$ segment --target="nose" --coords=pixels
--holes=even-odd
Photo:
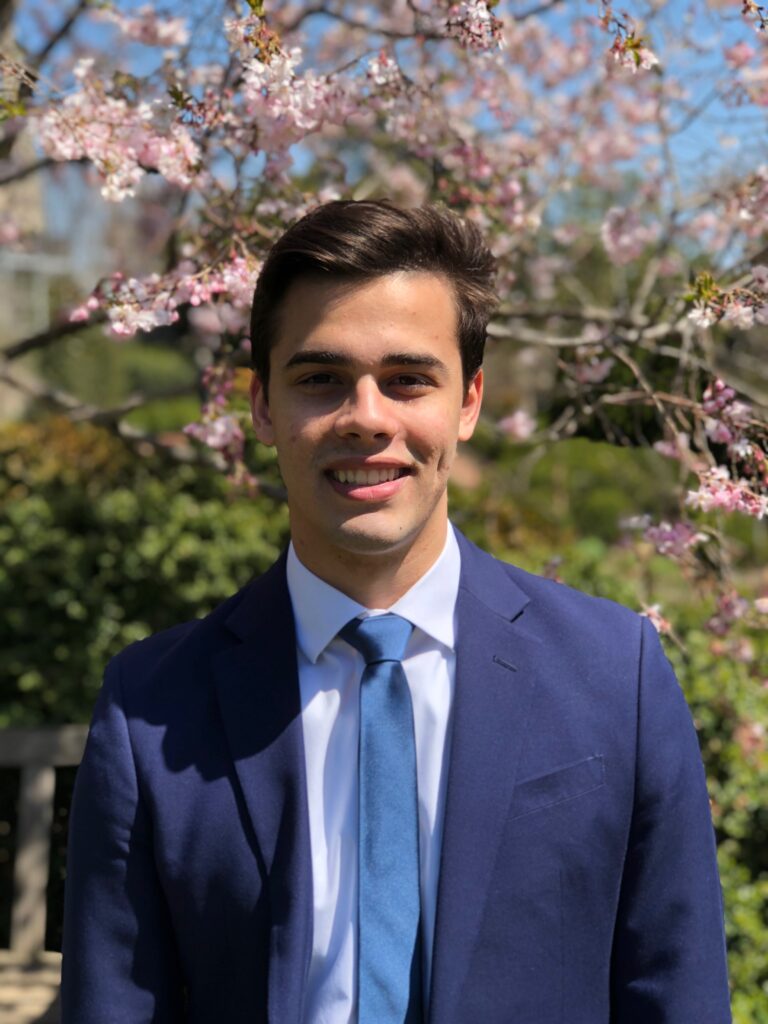
[[[340,437],[367,440],[383,439],[393,436],[397,429],[397,423],[394,417],[391,403],[381,391],[376,381],[368,376],[355,382],[344,402],[339,408],[335,425],[336,432]]]

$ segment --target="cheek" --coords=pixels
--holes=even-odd
[[[448,475],[452,467],[456,451],[455,445],[450,449],[442,451],[438,460],[438,469],[443,474]]]
[[[459,425],[458,417],[452,417],[448,423],[444,414],[425,419],[419,426],[419,430],[411,435],[413,447],[421,453],[426,461],[436,462],[440,466],[452,462],[456,450]]]

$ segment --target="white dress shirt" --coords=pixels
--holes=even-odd
[[[357,1024],[357,835],[359,687],[364,665],[361,654],[336,635],[350,619],[391,611],[415,624],[402,662],[412,698],[417,762],[421,902],[425,965],[425,996],[429,991],[448,760],[448,728],[455,684],[455,608],[460,576],[460,553],[453,529],[449,526],[444,550],[428,572],[389,609],[367,609],[311,573],[299,560],[291,544],[288,554],[287,581],[295,616],[308,800],[313,886],[313,941],[304,1024]]]

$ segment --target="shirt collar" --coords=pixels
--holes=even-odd
[[[459,584],[461,557],[454,530],[449,526],[443,551],[427,572],[389,609],[368,609],[316,576],[301,563],[291,542],[288,552],[286,569],[287,581],[295,618],[297,644],[309,661],[315,663],[322,652],[351,619],[386,610],[400,615],[452,651],[455,642],[454,613]]]

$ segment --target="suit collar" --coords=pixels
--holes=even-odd
[[[461,555],[461,571],[460,588],[482,604],[490,612],[508,622],[515,620],[529,602],[529,596],[512,579],[506,566],[470,542],[459,530],[454,527]]]
[[[510,622],[516,619],[530,600],[525,591],[514,582],[504,565],[469,541],[457,528],[453,527],[461,556],[460,589],[468,592],[491,612]],[[287,548],[268,571],[243,589],[241,599],[226,620],[227,627],[241,640],[246,641],[263,632],[271,602],[276,597],[283,599],[288,598],[288,608],[283,607],[283,624],[293,629],[293,616],[286,581]]]

